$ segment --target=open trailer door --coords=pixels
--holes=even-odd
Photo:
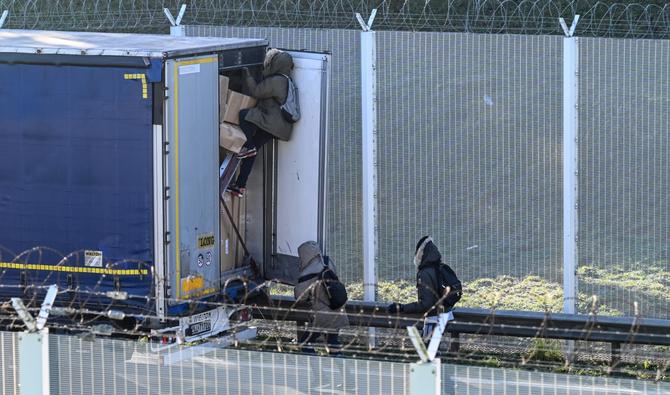
[[[275,146],[273,181],[274,199],[270,239],[272,254],[265,259],[264,274],[266,279],[275,279],[292,285],[298,278],[298,246],[305,241],[316,240],[325,252],[325,201],[327,122],[329,79],[329,61],[330,55],[322,53],[289,51],[294,61],[293,79],[298,88],[301,111],[301,120],[294,124],[291,140],[287,142],[278,141]]]
[[[179,304],[186,300],[217,294],[220,290],[219,243],[218,142],[218,55],[203,56],[167,60],[165,70],[166,78],[165,137],[167,144],[166,193],[167,273],[166,282],[168,305]]]

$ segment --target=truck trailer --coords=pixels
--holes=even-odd
[[[270,279],[292,284],[297,276],[297,246],[306,240],[316,240],[324,247],[325,205],[324,187],[326,160],[329,54],[290,50],[296,64],[292,77],[298,87],[302,113],[289,142],[275,141],[260,151],[244,199],[235,203],[233,222],[222,220],[221,201],[227,199],[224,189],[237,160],[219,146],[219,76],[228,76],[231,86],[244,91],[241,68],[246,67],[258,75],[270,42],[262,39],[181,37],[160,35],[14,30],[1,30],[0,35],[0,291],[0,304],[13,296],[36,302],[52,283],[60,289],[55,305],[100,311],[114,308],[138,316],[154,317],[161,323],[178,320],[183,335],[206,337],[226,327],[211,321],[231,312],[205,303],[237,301],[254,285]],[[234,223],[254,259],[235,253],[242,241],[229,228]]]

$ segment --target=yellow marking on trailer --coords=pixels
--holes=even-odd
[[[179,127],[178,106],[179,89],[178,78],[178,73],[179,61],[174,66],[173,74],[174,88],[173,100],[174,132],[173,138],[175,146],[175,243],[175,253],[176,268],[175,275],[178,279],[180,276],[180,222],[180,213],[179,211],[180,201],[179,170],[179,136],[178,131]],[[176,300],[180,299],[181,293],[181,283],[177,280],[176,293]]]
[[[181,287],[185,293],[189,293],[204,288],[204,278],[201,276],[189,276],[181,279]]]
[[[199,249],[204,249],[212,247],[214,247],[215,243],[215,238],[213,233],[209,233],[198,236],[197,244]]]
[[[176,66],[181,66],[197,64],[204,64],[209,63],[218,62],[218,57],[214,56],[214,57],[201,58],[181,61],[176,63],[178,65]]]
[[[22,263],[8,262],[0,262],[0,269],[10,269],[25,270],[44,271],[78,273],[114,275],[145,276],[149,274],[149,269],[119,269],[103,268],[79,267],[56,265]]]
[[[148,88],[147,79],[145,74],[132,74],[126,73],[128,74],[124,74],[124,79],[129,80],[140,80],[142,84],[142,98],[144,99],[148,99]]]

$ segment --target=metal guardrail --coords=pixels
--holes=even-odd
[[[455,308],[453,312],[455,320],[449,323],[446,329],[452,336],[452,351],[458,351],[458,338],[460,334],[488,335],[539,338],[612,343],[611,362],[615,363],[619,358],[621,344],[625,344],[670,346],[670,321],[635,317],[617,317],[519,311],[494,310],[471,308]],[[386,328],[404,328],[411,325],[422,326],[422,317],[418,315],[389,315],[386,311],[387,304],[356,301],[352,301],[347,304],[346,309],[351,325]],[[270,306],[257,306],[252,313],[255,318],[259,318],[303,322],[308,321],[311,313],[308,309],[300,308],[292,297],[273,296]]]

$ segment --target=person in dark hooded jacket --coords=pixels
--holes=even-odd
[[[242,160],[237,180],[228,188],[234,196],[242,197],[245,193],[247,180],[252,170],[257,152],[261,147],[273,138],[287,141],[291,138],[292,126],[283,116],[281,110],[281,104],[286,101],[288,93],[288,78],[294,66],[290,53],[275,49],[270,49],[266,55],[262,71],[263,79],[257,83],[247,68],[244,69],[246,76],[245,80],[251,96],[258,100],[256,106],[250,109],[244,109],[240,111],[240,127],[248,139],[237,157]]]
[[[417,267],[417,290],[418,298],[417,302],[403,304],[393,303],[388,308],[389,313],[394,314],[399,312],[410,313],[420,313],[429,316],[434,316],[442,312],[443,307],[442,303],[443,292],[442,285],[438,277],[438,268],[442,261],[442,256],[430,236],[423,236],[416,245],[414,263]]]

